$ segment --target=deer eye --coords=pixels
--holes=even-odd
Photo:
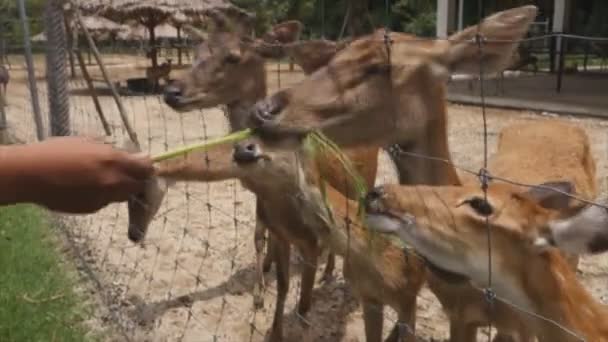
[[[485,199],[481,197],[473,197],[471,198],[466,200],[461,203],[462,204],[466,204],[470,206],[478,215],[486,217],[492,215],[494,211],[494,210],[491,204]]]

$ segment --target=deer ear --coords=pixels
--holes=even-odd
[[[289,21],[283,22],[275,25],[265,34],[261,38],[263,42],[269,43],[276,43],[285,44],[292,43],[299,40],[301,33],[303,29],[303,24],[296,20],[291,20]]]
[[[519,44],[520,40],[525,36],[538,11],[537,7],[529,5],[498,12],[486,18],[476,26],[469,27],[449,37],[449,46],[444,57],[448,67],[452,73],[478,74],[480,70],[480,61],[483,62],[483,69],[485,73],[492,73],[504,70],[509,64],[511,57]],[[476,40],[477,33],[479,33],[482,41],[482,55],[480,56],[478,44]]]
[[[572,195],[575,191],[575,187],[573,183],[566,181],[558,181],[556,182],[548,182],[540,184],[540,186],[531,188],[525,192],[525,194],[543,208],[555,210],[566,210],[570,208],[572,198],[567,195]]]
[[[274,59],[278,59],[283,58],[286,56],[285,48],[283,44],[265,42],[257,38],[251,45],[255,52],[264,58]]]
[[[608,251],[608,211],[603,207],[592,205],[580,205],[577,211],[570,210],[569,215],[565,218],[552,220],[544,227],[540,230],[539,234],[534,240],[533,244],[539,251],[543,251],[548,247],[556,247],[563,251],[573,254],[594,254],[603,253]]]
[[[327,65],[339,51],[344,48],[347,44],[336,44],[335,42],[327,40],[311,40],[307,41],[302,41],[285,46],[286,54],[293,59],[295,63],[301,67],[305,74],[310,74]]]

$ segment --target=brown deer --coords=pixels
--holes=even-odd
[[[299,41],[301,33],[303,29],[302,23],[296,20],[291,20],[275,25],[272,30],[263,35],[261,38],[262,41],[269,44],[287,44],[295,41]],[[289,70],[292,71],[294,70],[294,62],[293,58],[289,55]]]
[[[247,32],[247,29],[239,28],[243,24],[231,20],[219,12],[210,12],[213,23],[209,36],[191,27],[187,28],[190,34],[203,41],[197,48],[197,58],[192,70],[181,79],[165,89],[165,102],[177,111],[186,111],[196,108],[210,108],[226,103],[228,120],[232,130],[240,130],[246,128],[247,108],[266,96],[265,57],[276,57],[277,51],[271,45],[270,49],[260,41],[250,42],[239,32]],[[254,235],[254,244],[256,251],[256,276],[257,280],[254,290],[254,304],[257,308],[263,305],[263,272],[269,270],[271,261],[275,259],[271,250],[274,244],[270,235],[268,243],[269,251],[265,260],[262,259],[264,244],[264,234],[266,230],[262,205],[258,204],[256,208],[256,229]],[[377,168],[377,148],[372,149],[359,149],[360,161],[355,161],[369,186],[373,186]],[[290,21],[288,26],[280,24],[283,42],[287,36],[298,37],[299,33],[286,35],[285,27],[301,30],[301,24],[297,25]],[[330,253],[323,279],[328,279],[333,271],[334,265],[334,256]],[[302,286],[310,286],[310,290],[304,290],[300,293],[305,296],[312,290],[313,282],[308,281]],[[335,175],[335,183],[343,185],[343,177]],[[301,305],[303,313],[311,304]],[[277,28],[272,28],[270,32],[276,32]],[[192,99],[184,100],[188,95]]]
[[[300,36],[303,29],[304,28],[302,23],[296,20],[290,20],[275,25],[267,32],[261,37],[262,41],[269,44],[286,44],[294,42],[300,40]]]
[[[162,163],[157,170],[157,176],[175,180],[215,181],[227,178],[239,178],[247,188],[269,202],[269,218],[279,225],[301,219],[297,226],[308,228],[299,230],[298,234],[313,234],[319,236],[335,252],[345,258],[345,275],[362,301],[368,341],[380,340],[382,321],[382,305],[389,305],[399,312],[399,319],[413,330],[415,321],[415,297],[425,277],[424,268],[416,258],[404,259],[404,252],[391,252],[393,247],[384,240],[368,246],[370,236],[360,225],[356,203],[348,200],[330,186],[328,192],[331,216],[323,205],[318,188],[318,163],[308,160],[307,156],[276,150],[256,139],[235,145],[234,164],[225,149],[212,152],[211,163],[205,164],[205,155],[201,153]],[[515,179],[533,181],[542,177],[542,168],[529,168],[529,156],[513,161],[515,145],[526,146],[532,155],[539,146],[556,146],[553,153],[544,153],[536,157],[534,166],[562,163],[569,167],[548,176],[549,179],[570,180],[579,185],[582,193],[591,193],[595,191],[594,179],[595,167],[589,151],[587,137],[580,129],[560,123],[543,122],[538,124],[522,124],[509,127],[502,131],[498,151],[492,162],[497,176],[507,177],[509,167]],[[476,341],[476,328],[487,323],[490,314],[499,330],[503,342],[510,334],[518,341],[532,342],[534,337],[520,316],[507,305],[498,302],[490,313],[485,297],[478,291],[465,283],[456,283],[439,270],[433,268],[428,277],[429,285],[447,311],[452,323],[450,341]],[[130,210],[130,221],[136,225],[145,225],[151,212]],[[156,209],[162,198],[152,192],[140,199]],[[563,142],[558,152],[556,141]],[[520,176],[521,170],[528,170],[525,176]],[[393,329],[392,338],[398,335],[398,331]],[[347,225],[346,216],[353,223]],[[297,234],[288,229],[286,234]]]
[[[159,178],[151,182],[146,193],[130,203],[129,212],[129,232],[136,234],[144,231],[162,200],[162,187],[156,186],[163,178],[172,181],[200,181],[209,182],[237,178],[248,189],[257,194],[258,202],[264,204],[265,219],[278,242],[273,248],[277,256],[277,301],[271,335],[271,341],[280,341],[282,334],[282,313],[289,282],[289,244],[296,245],[308,263],[314,263],[321,244],[327,244],[333,252],[345,257],[344,275],[362,300],[367,341],[378,342],[382,340],[382,306],[388,304],[398,312],[400,320],[413,330],[415,325],[416,296],[424,282],[426,271],[421,262],[414,258],[408,258],[406,252],[381,240],[375,241],[372,246],[368,245],[371,236],[360,226],[356,204],[328,184],[330,200],[337,226],[330,225],[326,214],[308,210],[308,205],[316,208],[321,203],[318,192],[300,192],[300,182],[308,183],[310,168],[298,164],[299,157],[293,153],[285,151],[262,150],[262,143],[253,138],[238,144],[234,147],[224,146],[206,153],[195,153],[158,164],[156,173]],[[395,326],[388,341],[398,341],[400,328]],[[414,334],[399,341],[415,341]],[[343,218],[349,216],[353,224],[346,224]],[[302,309],[300,300],[298,310]],[[384,267],[388,263],[392,267]]]
[[[595,198],[598,194],[595,162],[591,153],[588,138],[584,130],[573,125],[554,121],[540,121],[515,124],[502,129],[499,135],[497,152],[491,159],[488,168],[492,176],[499,177],[527,184],[542,184],[560,186],[563,190],[587,199]],[[520,341],[533,341],[532,329],[526,327],[522,320],[505,310],[502,303],[498,303],[493,312],[488,310],[477,290],[471,288],[453,296],[441,295],[441,297],[462,298],[464,302],[468,302],[466,321],[478,321],[477,327],[487,324],[487,317],[492,317],[498,326],[507,330],[511,328],[519,331]],[[578,263],[578,251],[572,248],[566,257],[572,269],[576,270]],[[478,179],[466,177],[463,182],[467,186],[471,185],[480,186]],[[474,335],[475,324],[469,324],[468,334]],[[547,207],[556,206],[549,200],[540,203]],[[568,225],[566,230],[571,234],[574,229]],[[543,339],[539,335],[540,341],[552,341]],[[563,185],[573,185],[567,189]],[[589,230],[598,231],[597,227]],[[430,284],[431,288],[438,285]],[[567,236],[568,232],[561,235]]]
[[[428,129],[423,130],[427,135],[417,134],[411,139],[409,147],[419,151],[423,150],[430,151],[431,155],[449,157],[447,146],[445,107],[440,105],[439,108],[432,107],[427,109],[430,117],[434,117]],[[433,184],[460,184],[457,175],[452,167],[437,168],[435,164],[425,161],[409,160],[397,162],[401,167],[401,180],[405,182]],[[185,91],[179,91],[174,101],[183,106],[198,105],[206,100],[206,96],[200,96],[195,86],[185,87]],[[517,20],[505,16],[494,18],[494,25],[499,27],[503,22],[513,25],[527,25],[525,20],[521,20],[522,13],[526,16],[532,15],[524,7],[524,11],[509,14],[515,16]],[[354,104],[361,106],[371,112],[383,113],[386,104],[380,101],[360,102]],[[370,97],[386,95],[386,93],[377,94],[373,88],[364,82],[369,82],[373,85],[374,78],[369,78],[358,84],[349,84],[354,88],[359,87],[369,92],[368,94],[362,94]],[[323,110],[325,114],[340,115],[340,107],[332,106],[327,107],[315,107],[314,105],[304,109],[303,113],[308,114],[306,110]],[[333,69],[323,68],[324,73],[320,71],[314,75],[313,79],[325,77],[327,73],[342,75],[342,69]],[[443,98],[443,88],[440,82],[437,87],[432,87],[433,91],[438,92],[439,96],[434,98]],[[332,92],[337,90],[332,87],[325,87],[326,92],[322,95],[332,97]],[[347,71],[355,67],[353,63],[345,63],[340,67]],[[276,96],[261,105],[274,104],[282,96]],[[357,60],[365,66],[366,61],[363,57]],[[352,134],[357,135],[362,128],[353,130]],[[353,108],[354,113],[360,113],[361,109]],[[367,104],[371,105],[369,109],[364,107]],[[324,102],[329,99],[319,99]],[[413,125],[413,129],[419,125]],[[468,56],[464,55],[465,61]],[[468,31],[474,30],[471,27]],[[313,97],[308,100],[315,100]],[[412,36],[407,36],[409,40]],[[430,95],[438,95],[434,93]]]
[[[433,144],[446,145],[435,149],[445,151],[440,157],[447,157],[446,140],[428,132],[439,121],[445,121],[445,83],[451,73],[478,74],[480,61],[485,73],[493,73],[503,70],[510,63],[510,57],[518,46],[517,41],[524,36],[537,13],[536,6],[524,6],[496,13],[486,18],[477,26],[473,26],[456,33],[445,40],[429,40],[402,33],[387,32],[382,29],[354,41],[337,53],[328,65],[291,88],[277,92],[252,108],[251,118],[262,137],[285,148],[311,130],[319,129],[340,146],[350,147],[364,143],[382,146],[399,143],[402,148],[413,152],[426,153],[433,149]],[[405,179],[423,178],[428,174],[445,179],[447,175],[434,175],[434,170],[422,165],[414,175],[400,175]],[[475,40],[477,34],[482,36],[482,59],[478,53],[479,48]],[[412,146],[412,141],[420,135],[427,138],[418,140],[416,146]]]
[[[287,55],[291,57],[297,65],[299,65],[305,74],[310,74],[324,66],[333,58],[336,53],[344,48],[351,40],[345,40],[338,42],[322,39],[318,40],[307,40],[309,41],[293,44],[284,44],[282,47]]]
[[[1,88],[0,90],[2,98],[2,105],[4,105],[4,100],[5,102],[7,92],[7,88],[10,78],[9,72],[7,68],[5,66],[1,65],[0,66],[0,84]]]
[[[163,79],[163,80],[167,86],[170,82],[170,74],[172,67],[172,62],[171,58],[156,67],[146,67],[146,77],[148,80],[149,84],[153,85],[155,89],[158,89],[159,83],[159,79]]]
[[[544,187],[525,188],[497,182],[490,183],[486,197],[478,185],[468,185],[457,187],[415,187],[388,185],[374,189],[366,198],[367,225],[370,229],[387,234],[395,234],[435,267],[465,277],[478,286],[486,287],[489,275],[488,260],[488,238],[490,238],[492,257],[492,288],[498,296],[496,303],[508,302],[520,308],[526,327],[542,341],[608,341],[607,310],[594,301],[577,279],[567,260],[553,246],[570,253],[599,252],[607,250],[608,212],[603,208],[588,205],[564,195],[576,191],[585,198],[595,193],[595,165],[590,155],[587,137],[582,130],[568,125],[547,122],[540,124],[515,126],[501,136],[498,157],[492,164],[496,174],[521,182],[544,185]],[[555,323],[532,316],[524,311],[535,313]],[[515,160],[515,150],[509,147],[519,146],[519,154]],[[500,149],[511,150],[502,156]],[[487,224],[491,232],[488,236]]]
[[[321,40],[311,40],[294,44],[290,43],[300,40],[300,34],[303,28],[300,22],[291,20],[274,26],[273,29],[261,37],[261,40],[270,45],[276,45],[286,49],[285,53],[290,59],[290,70],[293,71],[293,61],[301,67],[305,74],[309,74],[326,65],[327,63],[344,44],[338,44],[335,42],[323,39]]]

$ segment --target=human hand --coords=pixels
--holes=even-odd
[[[118,150],[109,145],[98,143],[86,138],[76,137],[51,138],[43,142],[20,146],[20,167],[26,180],[23,184],[30,189],[31,202],[37,203],[55,211],[70,213],[92,213],[104,207],[109,203],[126,201],[132,196],[144,190],[145,184],[154,171],[151,160],[147,157]]]

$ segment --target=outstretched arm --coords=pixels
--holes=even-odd
[[[50,138],[43,142],[24,145],[0,146],[0,205],[23,203],[35,203],[56,211],[71,213],[89,213],[97,211],[110,203],[126,201],[130,196],[143,191],[146,182],[155,171],[149,158],[137,156],[115,149],[108,145],[98,143],[79,137]]]

